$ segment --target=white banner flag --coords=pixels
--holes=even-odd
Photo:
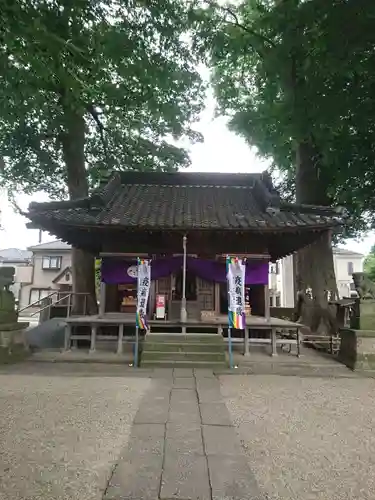
[[[138,257],[137,276],[137,302],[136,321],[136,325],[139,329],[147,330],[147,307],[150,288],[151,282],[151,264],[150,260],[140,259]]]
[[[229,327],[235,329],[245,329],[245,278],[246,268],[245,261],[236,257],[227,256],[227,270],[228,292],[228,313]]]

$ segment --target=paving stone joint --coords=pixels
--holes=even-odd
[[[254,475],[249,466],[227,408],[220,394],[220,383],[210,370],[181,369],[175,368],[152,380],[152,385],[142,400],[135,417],[128,446],[122,454],[105,491],[103,500],[259,500],[263,499]]]

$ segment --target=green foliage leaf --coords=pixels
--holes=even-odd
[[[62,152],[62,135],[65,127],[64,108],[69,107],[83,113],[86,125],[85,153],[87,174],[91,185],[95,185],[106,170],[147,169],[173,170],[190,164],[187,152],[176,145],[176,140],[195,141],[202,138],[190,128],[203,106],[204,86],[197,69],[202,56],[193,49],[191,18],[194,7],[188,0],[153,0],[149,2],[134,0],[27,0],[3,0],[0,24],[0,62],[4,68],[0,96],[0,155],[4,160],[4,166],[0,172],[1,183],[7,187],[30,193],[42,189],[54,196],[65,196],[67,179]]]
[[[375,281],[375,245],[373,245],[368,255],[365,259],[364,264],[364,272],[368,275],[371,280],[371,281]]]
[[[311,140],[319,154],[317,169],[319,191],[324,192],[334,205],[344,205],[351,213],[353,224],[347,230],[347,235],[375,227],[375,198],[372,193],[375,182],[375,150],[373,146],[375,127],[374,111],[375,65],[374,53],[375,35],[373,28],[375,17],[375,4],[369,1],[339,0],[286,0],[282,1],[260,0],[245,0],[240,3],[231,3],[226,7],[233,15],[225,14],[219,5],[215,14],[223,18],[212,37],[213,46],[210,54],[214,73],[213,80],[220,111],[229,115],[231,128],[246,139],[249,144],[257,147],[260,155],[273,160],[273,168],[283,175],[283,187],[291,197],[294,191],[296,146],[300,141]]]

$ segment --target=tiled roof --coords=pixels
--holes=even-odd
[[[54,251],[69,250],[71,249],[71,245],[67,244],[67,243],[60,240],[54,240],[56,241],[52,241],[44,243],[42,243],[28,248],[33,252],[49,250]]]
[[[0,261],[5,262],[21,262],[28,261],[32,256],[32,252],[25,250],[14,248],[10,248],[6,249],[0,249]]]
[[[335,247],[334,249],[333,247],[333,254],[337,255],[346,256],[353,256],[364,257],[364,254],[362,254],[358,252],[347,249],[339,248]]]
[[[59,202],[36,204],[31,204],[28,216],[33,221],[53,221],[73,225],[94,225],[147,229],[235,229],[242,230],[251,229],[259,231],[307,228],[317,228],[331,227],[341,223],[341,217],[332,209],[317,210],[312,207],[303,208],[284,204],[273,187],[269,177],[261,174],[140,173],[127,172],[112,177],[108,183],[94,193],[90,198],[71,202]]]

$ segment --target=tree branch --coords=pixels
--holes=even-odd
[[[7,196],[8,200],[11,205],[14,212],[25,217],[27,217],[27,213],[23,211],[17,203],[16,201],[14,192],[9,192],[8,190]]]
[[[98,130],[99,132],[100,138],[103,148],[104,155],[108,166],[109,166],[109,158],[107,142],[105,136],[104,131],[105,133],[105,128],[101,120],[98,112],[96,108],[93,104],[89,104],[91,105],[88,105],[87,109],[89,113],[95,122]]]
[[[241,29],[247,33],[252,35],[257,38],[261,40],[272,47],[275,47],[275,43],[270,39],[262,34],[257,32],[249,27],[240,22],[238,17],[236,13],[227,6],[222,6],[210,0],[205,0],[206,3],[212,7],[214,7],[224,12],[229,15],[233,18],[234,22],[226,21],[235,26]]]

